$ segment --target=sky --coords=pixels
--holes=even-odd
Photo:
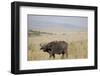
[[[48,15],[36,15],[28,14],[27,19],[28,17],[27,21],[28,19],[28,29],[36,30],[43,31],[47,31],[45,32],[50,31],[57,31],[55,32],[60,31],[58,32],[63,31],[86,31],[88,27],[88,17],[73,16],[56,16],[50,15],[52,16]]]

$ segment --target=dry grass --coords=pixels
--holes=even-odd
[[[68,51],[69,49],[69,54],[68,55],[70,56],[67,56],[71,59],[76,59],[83,58],[87,58],[88,51],[87,50],[87,40],[82,40],[84,41],[79,41],[71,42],[69,45]]]
[[[88,52],[87,48],[88,50],[87,41],[87,33],[85,32],[69,32],[65,34],[61,34],[57,35],[58,34],[52,35],[47,35],[43,34],[45,35],[35,36],[29,36],[28,41],[29,39],[28,44],[28,59],[29,61],[34,60],[50,60],[49,55],[48,53],[44,52],[41,50],[40,49],[40,43],[47,43],[55,40],[62,41],[62,40],[68,42],[68,59],[74,59],[87,58],[88,56]],[[56,58],[54,59],[61,59],[61,55],[56,55]],[[64,59],[67,59],[65,56]],[[52,57],[51,59],[53,59]]]

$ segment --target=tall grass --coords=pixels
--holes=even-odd
[[[64,59],[78,59],[87,58],[88,56],[88,52],[87,48],[88,48],[87,44],[87,40],[82,40],[84,41],[74,41],[69,43],[68,46],[68,58],[64,57]],[[41,50],[35,50],[35,44],[34,46],[31,42],[29,45],[28,58],[29,62],[31,60],[46,60],[50,59],[49,56],[49,54],[45,52],[44,52]],[[62,59],[61,56],[62,55],[56,55],[56,58],[54,59]]]
[[[75,41],[70,43],[69,46],[68,51],[69,55],[68,53],[69,57],[69,58],[73,59],[86,58],[87,58],[88,52],[87,48],[88,48],[87,44],[87,40],[82,40],[84,41]]]

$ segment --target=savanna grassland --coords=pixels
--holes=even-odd
[[[88,48],[87,43],[88,45],[87,41],[88,43],[87,38],[87,32],[74,31],[72,32],[69,31],[65,33],[50,33],[46,32],[34,31],[32,30],[28,32],[28,58],[27,56],[28,61],[37,60],[49,60],[54,58],[49,58],[49,54],[40,50],[40,46],[41,42],[43,44],[53,41],[57,40],[58,41],[66,41],[68,44],[68,58],[66,58],[66,56],[63,58],[66,59],[83,59],[88,57]],[[55,55],[55,59],[61,59],[61,55]]]

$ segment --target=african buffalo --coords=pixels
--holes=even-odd
[[[64,41],[53,41],[51,42],[50,42],[46,44],[42,45],[40,43],[41,48],[39,49],[45,51],[43,52],[48,52],[50,56],[51,59],[51,57],[55,58],[55,54],[59,54],[57,55],[62,54],[62,59],[66,53],[67,58],[68,56],[68,49],[67,51],[68,47],[68,43]]]

